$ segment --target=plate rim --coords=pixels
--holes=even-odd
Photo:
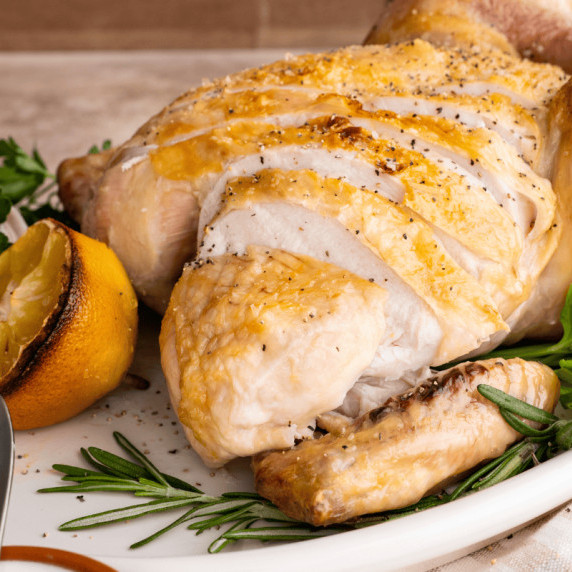
[[[187,571],[190,564],[200,565],[200,570],[205,572],[219,570],[227,566],[235,570],[266,570],[270,561],[274,572],[291,571],[294,565],[299,569],[302,560],[304,569],[315,569],[315,565],[326,566],[333,570],[354,570],[362,566],[375,566],[375,570],[421,570],[456,559],[536,520],[572,498],[572,479],[566,477],[572,472],[572,454],[571,450],[496,485],[446,504],[398,519],[360,529],[305,541],[252,548],[233,552],[170,557],[151,556],[147,558],[116,556],[111,557],[97,556],[100,560],[123,571],[136,570],[143,572],[155,570],[158,563],[168,562],[170,572]],[[405,550],[399,539],[405,539],[406,545],[415,545],[416,550]],[[344,551],[344,561],[340,562],[340,550]],[[524,496],[528,502],[521,502]]]

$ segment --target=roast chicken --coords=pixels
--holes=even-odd
[[[475,396],[475,375],[550,410],[558,398],[558,383],[551,371],[536,364],[489,362],[437,379],[430,368],[477,355],[504,342],[559,334],[558,316],[571,281],[572,82],[560,66],[523,59],[516,49],[529,50],[532,40],[518,44],[509,28],[496,27],[483,2],[404,1],[390,3],[368,39],[391,44],[358,46],[294,57],[208,83],[183,95],[149,121],[124,145],[98,156],[68,160],[59,168],[60,196],[85,232],[108,243],[122,260],[141,299],[164,316],[160,339],[162,363],[173,402],[192,446],[209,466],[220,466],[235,457],[254,455],[258,489],[293,515],[321,525],[416,500],[437,484],[502,451],[517,435],[505,425],[496,408]],[[389,476],[365,479],[369,492],[351,490],[357,474],[366,471]],[[396,491],[408,469],[412,486],[402,493],[381,494],[379,488]],[[384,403],[403,391],[410,406],[400,409]],[[547,58],[568,66],[567,53],[546,48]],[[394,427],[390,442],[380,441],[378,424]],[[418,439],[413,445],[395,427],[408,427]],[[434,450],[425,466],[419,456],[432,440]],[[511,2],[515,10],[536,6],[535,2]],[[436,385],[427,403],[421,389]],[[316,426],[330,435],[317,439]]]

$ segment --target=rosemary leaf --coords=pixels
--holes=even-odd
[[[60,487],[46,488],[37,491],[43,493],[56,492],[68,492],[72,493],[83,492],[136,492],[141,490],[141,485],[135,482],[123,481],[117,481],[109,482],[91,481],[83,482],[77,485],[64,486]]]
[[[71,477],[76,476],[82,476],[80,477],[89,476],[100,476],[103,474],[87,469],[68,465],[60,464],[55,464],[51,467],[57,471],[63,473],[67,476]]]
[[[68,521],[60,526],[58,530],[67,531],[79,530],[96,527],[121,521],[134,519],[148,514],[170,510],[187,506],[194,501],[191,499],[172,499],[168,501],[157,500],[146,503],[102,512]]]
[[[210,502],[196,509],[196,510],[193,514],[193,518],[212,515],[213,514],[223,514],[236,511],[236,510],[241,509],[246,505],[250,506],[256,501],[244,500],[236,500],[228,502],[222,502],[219,500],[213,498],[214,502]]]
[[[212,554],[217,553],[224,549],[229,545],[234,543],[238,540],[231,538],[224,538],[222,534],[210,544],[208,548],[208,552]],[[238,521],[226,531],[229,532],[239,530],[244,530],[250,527],[258,519],[252,519],[246,518]]]
[[[146,468],[153,478],[164,485],[168,486],[168,482],[162,474],[151,462],[146,456],[142,453],[128,440],[120,432],[114,432],[113,435],[118,444],[128,453]]]
[[[90,474],[84,477],[82,476],[66,476],[62,477],[62,480],[71,480],[77,483],[93,483],[98,482],[121,483],[137,483],[138,481],[131,479],[125,479],[110,475],[99,474],[95,473],[96,474]]]
[[[472,474],[455,488],[449,497],[449,501],[455,500],[472,489],[473,485],[480,479],[486,475],[498,466],[503,463],[505,459],[511,456],[515,447],[520,447],[520,443],[510,448],[502,455],[491,461]]]
[[[111,470],[115,470],[118,472],[135,479],[151,476],[149,472],[140,465],[131,462],[116,455],[95,447],[89,447],[88,450],[92,457]]]
[[[134,496],[164,498],[176,498],[183,497],[193,499],[197,502],[205,502],[206,500],[212,498],[201,493],[197,493],[190,491],[186,491],[168,486],[144,479],[140,479],[139,481],[141,488],[134,492]]]
[[[198,494],[203,494],[201,490],[194,486],[178,478],[165,473],[161,473],[169,485],[177,489],[184,490],[190,492],[194,492]]]
[[[283,527],[279,526],[271,527],[253,527],[244,529],[230,530],[223,534],[222,538],[235,540],[248,539],[254,539],[266,541],[273,540],[273,541],[284,540],[290,541],[295,540],[304,540],[331,535],[347,529],[341,529],[332,527],[316,529],[308,529],[303,527],[287,526]]]
[[[257,500],[266,502],[266,499],[258,494],[249,492],[226,492],[221,494],[221,497],[229,499],[235,498],[244,499],[248,498],[253,500]]]
[[[550,437],[556,433],[555,425],[557,422],[543,430],[535,429],[523,421],[513,413],[501,407],[500,411],[501,415],[510,426],[518,432],[527,437],[542,438]]]
[[[196,510],[196,508],[192,508],[167,526],[163,528],[151,535],[131,545],[130,548],[133,549],[141,547],[156,539],[161,536],[167,532],[189,520],[189,516]]]
[[[480,394],[494,403],[499,407],[529,420],[545,424],[549,424],[559,419],[552,414],[507,394],[491,386],[484,384],[479,384],[477,388]]]
[[[88,451],[88,450],[82,447],[80,450],[82,456],[89,464],[100,472],[109,475],[118,476],[122,478],[127,477],[123,474],[118,475],[116,472],[104,465],[95,460]]]
[[[133,475],[133,472],[128,465],[116,463],[112,456],[104,451],[96,447],[88,447],[87,451],[93,459],[105,467],[112,473],[118,477],[132,479],[141,476],[146,476],[147,472],[143,469],[142,473],[137,476]],[[122,470],[124,466],[128,470]]]
[[[488,475],[473,486],[473,490],[481,490],[503,481],[525,470],[529,465],[533,454],[538,447],[538,444],[530,443],[525,441],[517,450]]]
[[[220,526],[225,523],[234,521],[238,518],[241,518],[245,516],[251,516],[249,513],[249,508],[251,507],[251,503],[249,503],[231,512],[221,514],[215,517],[201,520],[188,525],[188,530],[197,530],[199,533],[211,528]]]

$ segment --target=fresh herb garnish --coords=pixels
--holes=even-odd
[[[33,149],[31,154],[27,154],[15,141],[12,137],[5,139],[0,139],[0,159],[2,163],[0,167],[0,223],[5,222],[12,206],[18,207],[26,223],[30,225],[44,218],[53,218],[73,228],[77,228],[74,222],[65,212],[57,197],[56,187],[56,176],[47,169],[45,162],[37,150]],[[6,235],[0,232],[0,253],[11,245]],[[106,139],[101,146],[101,150],[108,150],[111,146],[111,141]],[[99,153],[100,149],[95,145],[90,148],[89,153]]]
[[[17,144],[13,138],[9,137],[8,139],[0,139],[0,155],[3,159],[3,165],[0,169],[0,191],[2,196],[13,204],[20,202],[24,198],[31,197],[46,179],[55,179],[54,175],[49,172],[43,160],[35,148],[30,156]]]
[[[137,497],[148,497],[151,501],[82,517],[62,524],[58,529],[66,531],[79,530],[132,519],[158,512],[187,508],[186,512],[169,525],[152,535],[133,544],[130,548],[136,548],[147,544],[180,524],[189,523],[188,528],[200,532],[225,524],[231,524],[229,528],[209,546],[209,552],[218,552],[231,543],[242,538],[242,534],[258,535],[263,540],[298,540],[327,535],[348,527],[333,527],[326,529],[317,529],[288,517],[268,501],[254,493],[225,493],[216,497],[208,495],[194,486],[168,474],[163,473],[153,465],[151,461],[121,434],[115,431],[114,436],[118,444],[135,462],[94,447],[81,450],[82,456],[95,470],[65,465],[53,465],[54,469],[64,474],[62,480],[78,483],[74,485],[43,489],[38,492],[67,492],[79,494],[95,491],[118,492],[131,492]],[[261,520],[283,525],[260,528],[250,528],[254,523]]]
[[[112,144],[111,140],[107,139],[105,140],[104,140],[100,148],[99,149],[97,145],[92,145],[88,151],[89,154],[97,154],[103,151],[109,150],[110,149]]]
[[[17,144],[13,138],[9,137],[8,139],[0,139],[0,158],[2,162],[0,169],[0,223],[5,222],[12,206],[25,201],[31,204],[40,196],[42,196],[55,185],[55,176],[49,172],[43,160],[35,148],[30,156]],[[0,253],[11,245],[5,234],[0,233]],[[50,179],[49,183],[42,188],[46,179]]]
[[[508,359],[518,357],[525,360],[536,361],[543,363],[554,369],[561,382],[561,392],[560,401],[563,407],[572,409],[572,285],[568,290],[564,305],[559,317],[563,328],[563,337],[556,343],[547,343],[531,345],[517,345],[513,347],[500,347],[489,353],[478,357],[479,361],[491,358],[501,358]]]
[[[524,435],[525,439],[507,449],[504,454],[481,467],[455,487],[453,491],[426,497],[417,503],[403,508],[362,517],[355,522],[327,527],[315,527],[288,517],[271,503],[255,493],[245,492],[224,493],[215,497],[206,494],[192,485],[158,470],[146,456],[133,446],[122,434],[115,432],[114,436],[118,444],[135,462],[94,447],[81,450],[83,457],[97,471],[66,465],[53,465],[54,469],[64,474],[62,480],[78,483],[73,485],[42,489],[38,492],[67,492],[79,494],[96,491],[117,492],[131,492],[136,496],[154,499],[148,502],[88,515],[62,524],[59,529],[63,531],[81,530],[132,519],[154,513],[186,508],[185,512],[170,524],[150,536],[132,544],[130,548],[141,547],[183,523],[198,533],[227,524],[227,529],[210,544],[208,551],[214,553],[239,540],[283,541],[304,540],[377,524],[450,502],[460,497],[494,485],[524,471],[533,465],[551,458],[558,452],[572,448],[572,422],[557,417],[488,385],[480,384],[477,389],[481,394],[498,406],[501,414],[509,425]],[[543,429],[534,429],[520,418],[548,425]],[[260,521],[266,522],[264,526],[253,526]]]

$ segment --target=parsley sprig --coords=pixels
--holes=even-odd
[[[12,207],[17,207],[28,225],[30,225],[43,218],[51,217],[75,228],[75,224],[65,212],[57,197],[56,184],[56,175],[50,172],[38,151],[35,147],[30,154],[26,153],[11,136],[6,139],[0,139],[0,223],[5,222]],[[102,143],[101,149],[94,145],[90,148],[89,153],[98,153],[111,147],[111,142],[107,140]],[[0,253],[11,245],[6,235],[0,232]]]
[[[17,144],[13,138],[9,137],[8,139],[0,139],[0,158],[2,162],[0,169],[0,223],[5,222],[12,207],[26,199],[31,199],[39,190],[47,179],[51,180],[46,187],[48,191],[55,183],[55,176],[49,172],[44,161],[35,148],[30,156]],[[7,236],[0,232],[0,253],[11,245]]]
[[[10,201],[13,205],[25,198],[29,197],[48,179],[55,180],[55,176],[49,172],[44,161],[35,148],[30,156],[17,144],[13,138],[9,137],[8,139],[0,139],[0,155],[3,159],[3,165],[0,169],[0,188],[4,201]]]
[[[89,154],[97,154],[103,151],[106,151],[110,149],[112,144],[110,139],[105,139],[107,140],[104,140],[100,149],[96,144],[92,145],[88,151]]]

